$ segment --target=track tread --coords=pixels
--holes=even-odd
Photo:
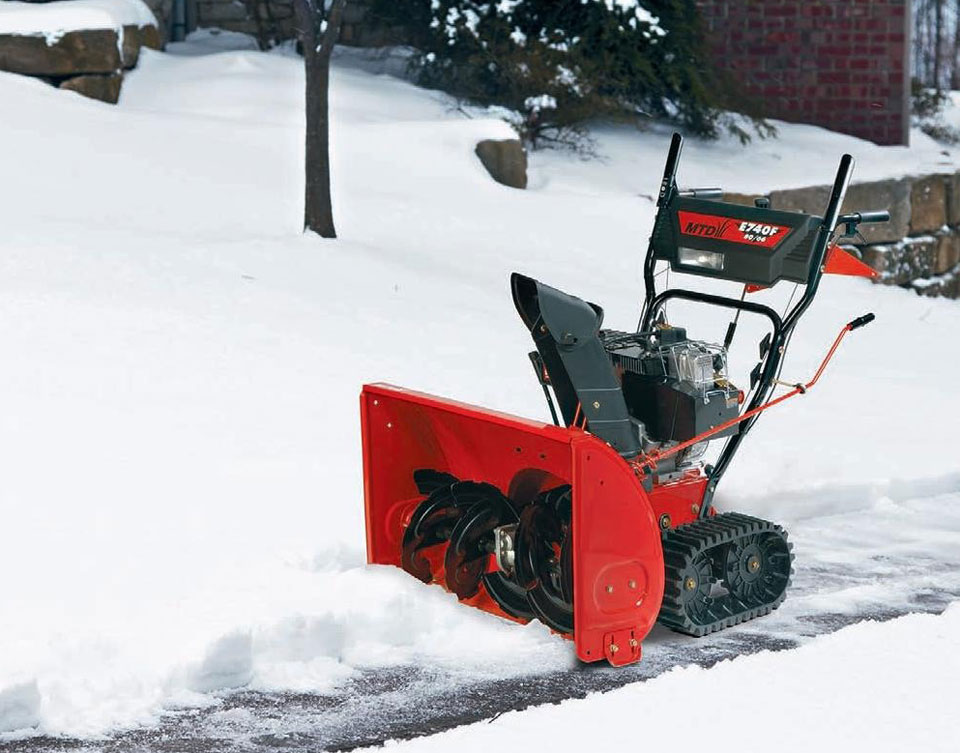
[[[769,614],[783,602],[792,576],[793,548],[782,526],[741,513],[726,513],[662,532],[662,541],[665,569],[665,589],[658,622],[672,630],[699,637]],[[725,548],[739,539],[763,533],[775,533],[783,539],[790,554],[791,567],[783,591],[771,601],[750,607],[731,593],[712,604],[718,611],[725,611],[728,615],[703,624],[692,621],[683,604],[683,571],[700,556],[719,548]]]

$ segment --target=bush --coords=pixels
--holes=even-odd
[[[696,134],[716,137],[722,114],[716,105],[724,88],[703,56],[705,48],[694,0],[598,0],[377,0],[374,11],[385,22],[404,24],[418,50],[415,60],[421,84],[442,89],[464,100],[484,106],[506,107],[520,135],[535,147],[555,143],[577,143],[583,124],[590,118],[657,118],[671,121]]]

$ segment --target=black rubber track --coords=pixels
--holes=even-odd
[[[737,513],[726,513],[666,531],[662,535],[665,569],[665,591],[658,622],[675,631],[695,636],[703,636],[769,614],[784,601],[792,573],[792,547],[783,528],[768,521]],[[759,539],[772,542],[770,558],[763,562],[758,577],[764,580],[764,588],[742,589],[737,579],[731,578],[718,589],[715,584],[719,581],[727,581],[728,554],[738,544]]]

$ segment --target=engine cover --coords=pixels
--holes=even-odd
[[[607,330],[601,332],[604,345],[621,378],[623,393],[631,416],[644,424],[648,438],[657,441],[686,441],[739,415],[740,391],[727,380],[726,365],[726,351],[720,346],[687,339],[685,330],[681,328],[661,328],[653,336]],[[737,424],[714,437],[730,436],[738,432]]]

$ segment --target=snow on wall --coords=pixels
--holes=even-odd
[[[63,0],[47,3],[35,3],[14,1],[0,2],[0,34],[43,34],[49,36],[59,36],[68,31],[100,29],[119,29],[125,26],[157,26],[157,21],[151,10],[140,0]]]

